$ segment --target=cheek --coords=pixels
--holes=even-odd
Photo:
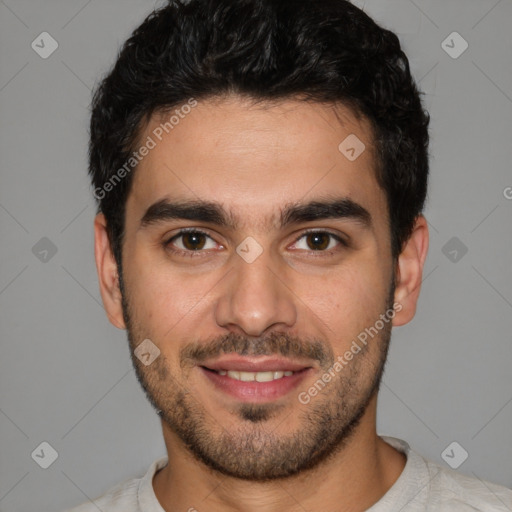
[[[310,306],[312,311],[317,315],[330,330],[329,335],[339,336],[344,339],[350,339],[369,325],[373,325],[375,321],[386,308],[388,293],[388,278],[381,269],[375,265],[354,265],[332,273],[329,278],[305,288],[308,298],[304,302]]]
[[[182,338],[191,328],[190,322],[197,320],[198,313],[208,301],[207,293],[219,278],[208,274],[194,277],[172,269],[170,265],[155,263],[148,265],[143,263],[144,257],[140,256],[131,260],[129,271],[129,293],[132,312],[138,323],[157,340],[165,341],[171,338]]]

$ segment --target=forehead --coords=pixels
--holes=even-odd
[[[317,197],[338,196],[346,197],[382,215],[386,209],[385,197],[375,178],[375,153],[371,125],[364,117],[358,118],[345,106],[290,100],[255,104],[250,100],[236,96],[198,101],[195,107],[180,110],[179,105],[170,112],[154,114],[140,134],[139,144],[154,146],[137,166],[126,210],[141,217],[150,205],[164,198],[182,200],[211,200],[229,205],[229,212],[237,219],[237,226],[243,227],[246,221],[265,230],[277,222],[280,204],[311,201]]]

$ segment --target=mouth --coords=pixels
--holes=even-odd
[[[218,370],[220,371],[213,370],[203,367],[207,370],[213,371],[222,376],[226,376],[229,378],[245,382],[268,382],[280,379],[286,376],[287,377],[291,376],[295,373],[289,370],[283,371],[250,372],[234,370]]]
[[[252,358],[235,356],[237,357],[228,357],[205,363],[198,367],[211,385],[218,391],[245,402],[265,402],[284,397],[297,387],[313,370],[313,365],[280,358]]]

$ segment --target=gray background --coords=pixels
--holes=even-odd
[[[125,478],[143,474],[154,459],[165,454],[159,422],[140,389],[131,366],[125,333],[110,325],[102,309],[93,255],[94,204],[86,172],[86,150],[90,89],[113,62],[120,43],[158,2],[139,0],[0,0],[0,150],[1,172],[0,205],[0,316],[1,328],[0,389],[0,512],[56,511],[94,497]],[[431,227],[431,244],[418,311],[413,323],[395,330],[380,396],[378,433],[404,438],[420,453],[446,466],[441,453],[455,440],[470,454],[458,471],[512,487],[512,271],[511,267],[512,159],[511,129],[512,123],[512,0],[377,0],[355,2],[382,24],[398,32],[432,117],[430,196],[426,213]],[[42,31],[48,31],[60,46],[48,59],[42,59],[30,46]],[[49,469],[42,469],[30,455],[45,440],[59,453]],[[450,56],[441,45],[454,30],[470,45],[457,59]],[[453,51],[461,50],[461,39],[447,40]],[[461,458],[462,450],[456,447],[451,460]]]

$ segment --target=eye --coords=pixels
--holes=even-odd
[[[345,247],[349,246],[339,235],[326,231],[315,230],[317,231],[308,231],[304,233],[296,240],[294,245],[298,245],[299,241],[304,240],[303,246],[297,248],[312,252],[324,252],[328,254],[335,252],[334,248],[340,244]]]
[[[176,253],[191,256],[197,256],[206,249],[215,249],[216,245],[212,238],[205,232],[194,228],[180,230],[176,235],[164,242],[164,247],[170,251]],[[208,245],[208,241],[210,241],[210,245]]]
[[[196,228],[187,228],[181,230],[163,243],[165,249],[178,255],[191,256],[201,256],[207,249],[216,249],[216,242],[205,232]],[[340,245],[348,248],[348,244],[339,235],[326,231],[316,230],[312,230],[304,233],[295,241],[294,246],[299,249],[311,252],[316,252],[330,254],[336,252],[336,247]],[[299,246],[302,242],[302,247]]]

